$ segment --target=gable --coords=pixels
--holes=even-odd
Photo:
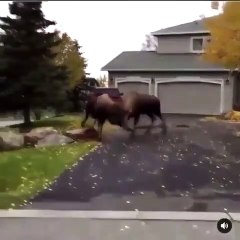
[[[158,30],[159,31],[152,32],[152,35],[157,37],[157,36],[176,35],[189,34],[206,33],[210,33],[206,28],[204,23],[205,19],[199,19],[201,20],[197,20],[190,22],[167,28]]]

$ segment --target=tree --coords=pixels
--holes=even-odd
[[[205,60],[215,63],[220,64],[232,71],[240,68],[240,14],[239,16],[240,8],[240,2],[226,2],[223,6],[223,10],[221,14],[205,20],[206,26],[210,31],[211,35],[211,41],[206,45],[204,57]]]
[[[107,80],[108,82],[107,77],[108,76],[104,75],[102,76],[101,76],[97,79],[101,87],[106,87],[107,85]]]
[[[1,35],[0,40],[2,47],[0,70],[1,85],[0,88],[0,98],[9,100],[8,107],[14,107],[23,110],[24,123],[30,125],[30,110],[39,107],[45,107],[50,105],[54,105],[62,98],[64,91],[64,86],[66,85],[67,71],[65,67],[60,65],[56,66],[53,62],[55,55],[51,50],[60,43],[56,39],[56,32],[51,33],[46,31],[47,27],[55,24],[55,22],[45,19],[44,15],[41,9],[43,2],[14,2],[9,5],[9,12],[16,17],[0,17],[0,28],[4,31]]]
[[[56,52],[56,58],[55,56],[54,62],[57,66],[61,66],[62,65],[66,66],[69,71],[68,82],[69,83],[69,87],[71,88],[77,85],[81,79],[83,79],[85,75],[85,70],[87,66],[86,61],[86,60],[82,55],[80,51],[81,47],[78,42],[77,40],[72,40],[70,36],[69,37],[67,33],[60,34],[60,32],[57,32],[57,38],[60,42],[60,44],[56,46],[52,49],[55,54]]]
[[[79,84],[78,84],[69,90],[67,91],[68,99],[72,102],[73,106],[73,111],[76,112],[82,111],[85,106],[89,93],[95,88],[100,86],[99,81],[98,81],[94,78],[88,77],[84,77]]]
[[[157,42],[155,38],[153,38],[155,37],[149,34],[148,34],[144,36],[146,37],[144,38],[146,38],[144,43],[142,45],[142,51],[156,51],[157,47]]]

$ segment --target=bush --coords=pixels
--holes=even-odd
[[[224,119],[226,120],[239,121],[240,121],[240,111],[231,111],[229,112],[224,115]]]

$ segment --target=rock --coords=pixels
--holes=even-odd
[[[19,129],[17,128],[12,128],[8,126],[6,127],[2,127],[0,128],[0,132],[10,132],[19,133]]]
[[[37,144],[40,139],[41,138],[36,137],[38,136],[33,136],[26,134],[24,136],[24,146],[33,146]]]
[[[5,150],[13,150],[22,148],[24,145],[24,138],[21,134],[10,131],[7,132],[3,131],[5,132],[0,132],[0,150],[4,151]]]
[[[68,144],[74,142],[74,140],[73,139],[63,135],[57,133],[54,133],[50,134],[46,136],[40,140],[38,142],[36,146],[37,147],[49,146],[58,145],[63,145]]]
[[[70,130],[65,133],[65,135],[75,140],[90,139],[95,139],[99,136],[98,135],[97,131],[93,128],[85,128],[81,129],[78,129]]]
[[[40,140],[51,134],[56,134],[57,132],[57,130],[52,127],[39,127],[41,128],[37,128],[33,129],[29,132],[24,135],[24,145],[27,146],[33,146],[37,144],[39,140]]]

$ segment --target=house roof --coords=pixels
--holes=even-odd
[[[204,24],[204,19],[200,19],[202,20],[197,20],[190,22],[178,25],[163,29],[153,32],[152,33],[153,36],[170,35],[191,34],[189,33],[209,33]]]
[[[159,54],[155,52],[145,51],[127,51],[123,52],[111,61],[100,70],[105,71],[229,71],[219,66],[214,64],[210,64],[202,60],[199,55],[193,54]]]

